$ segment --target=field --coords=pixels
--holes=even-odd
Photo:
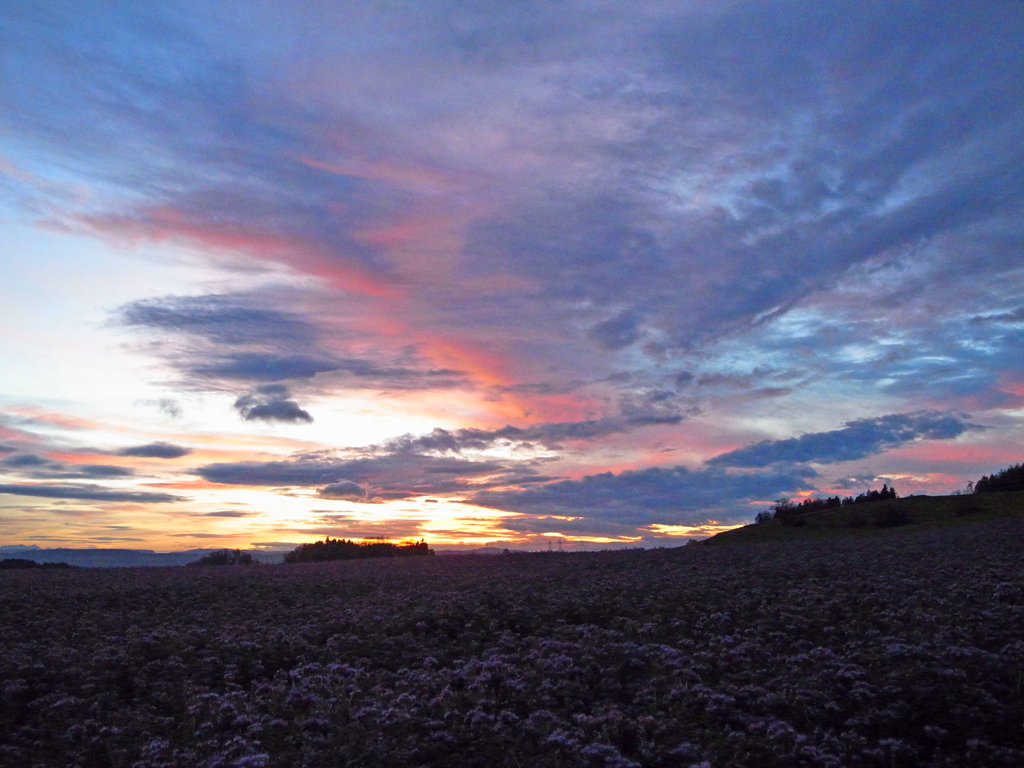
[[[1002,519],[871,536],[643,551],[406,559],[249,567],[7,571],[0,574],[0,764],[7,766],[430,766],[706,766],[1024,766],[1024,520]]]

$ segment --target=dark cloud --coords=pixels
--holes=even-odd
[[[341,370],[341,364],[328,359],[297,355],[281,355],[270,353],[247,352],[228,355],[211,354],[208,358],[201,358],[188,366],[190,372],[202,378],[238,380],[245,381],[278,381],[292,379],[309,379],[317,374]]]
[[[793,462],[834,463],[865,458],[912,441],[926,439],[951,439],[978,427],[967,422],[961,416],[936,412],[921,412],[908,414],[896,414],[847,422],[842,429],[803,435],[799,437],[773,441],[767,440],[717,456],[707,463],[712,466],[731,467],[762,467],[781,462]]]
[[[20,454],[4,458],[0,463],[6,466],[21,468],[39,467],[52,464],[51,460],[32,454]]]
[[[690,470],[684,467],[658,468],[591,475],[579,480],[567,480],[525,489],[483,491],[472,496],[469,502],[486,507],[543,516],[555,515],[595,520],[636,527],[655,524],[684,525],[705,522],[710,515],[720,519],[749,519],[751,512],[744,502],[774,498],[813,488],[807,480],[817,473],[805,466],[792,466],[757,472],[738,472],[711,467],[699,470]]]
[[[681,411],[681,405],[676,392],[668,390],[656,389],[651,389],[643,391],[632,392],[623,396],[620,400],[619,406],[622,416],[629,426],[641,426],[663,424],[675,424],[681,422],[684,417]]]
[[[397,499],[420,495],[462,493],[483,488],[520,483],[538,475],[532,468],[498,461],[472,461],[459,458],[407,453],[385,455],[345,460],[318,457],[298,457],[288,461],[216,463],[197,468],[194,472],[208,481],[225,485],[326,487],[346,482],[375,489],[373,495],[386,499]]]
[[[13,452],[19,450],[15,447],[10,445],[0,444],[0,453],[6,453]]]
[[[192,452],[191,448],[176,445],[162,441],[137,446],[127,447],[117,452],[117,455],[131,457],[150,458],[173,459],[179,458],[188,455]]]
[[[274,421],[292,423],[312,423],[313,419],[309,413],[301,408],[294,400],[289,399],[290,395],[288,388],[281,385],[267,385],[257,389],[256,393],[242,396],[235,401],[234,406],[239,412],[242,418],[247,421],[261,420],[270,422]]]
[[[270,298],[241,294],[214,294],[182,297],[174,296],[135,302],[119,308],[116,318],[124,326],[178,337],[172,345],[158,347],[157,351],[169,364],[195,383],[279,381],[293,379],[309,379],[318,374],[339,370],[343,364],[316,347],[320,333],[313,324],[292,313],[269,308]],[[171,412],[181,412],[174,403]],[[310,350],[296,355],[295,349]]]
[[[318,490],[317,494],[320,498],[336,500],[363,501],[367,499],[368,495],[367,489],[357,483],[349,481],[344,480],[329,484]]]
[[[1000,323],[1011,324],[1024,323],[1024,307],[1019,307],[1011,311],[993,314],[977,315],[971,318],[971,323],[977,325],[983,325],[993,323]]]
[[[694,374],[688,371],[681,371],[673,376],[672,379],[674,386],[679,389],[683,389],[692,385],[695,379]]]
[[[130,468],[103,464],[68,464],[48,459],[32,454],[17,454],[0,461],[0,465],[17,469],[23,477],[39,479],[88,479],[121,478],[134,475],[134,470]]]
[[[200,516],[209,517],[234,518],[240,518],[253,516],[258,513],[238,510],[220,510],[215,512],[204,513]]]
[[[459,371],[450,369],[421,369],[399,366],[383,366],[368,360],[248,352],[229,355],[212,354],[188,364],[188,371],[199,378],[274,382],[292,379],[310,379],[318,374],[335,373],[351,387],[370,387],[377,386],[400,389],[415,388],[447,388],[461,382],[465,376]]]
[[[278,344],[309,346],[317,340],[317,331],[312,325],[295,315],[254,306],[254,298],[243,295],[215,295],[180,297],[172,296],[134,302],[121,307],[119,311],[120,322],[129,326],[195,335],[216,343],[229,345]]]
[[[640,337],[639,328],[640,318],[632,312],[623,312],[615,317],[595,325],[588,333],[589,338],[605,349],[610,350],[616,350],[624,348],[636,342]]]
[[[464,382],[464,373],[453,369],[428,367],[408,349],[380,359],[340,356],[319,346],[320,333],[313,324],[294,314],[256,306],[268,303],[271,298],[237,294],[218,294],[209,296],[167,297],[129,304],[120,309],[116,319],[124,326],[180,336],[178,343],[155,349],[169,365],[183,374],[188,382],[206,386],[228,385],[232,382],[279,382],[293,380],[309,380],[325,374],[333,374],[329,385],[344,388],[381,387],[402,389],[445,388]],[[297,410],[273,404],[259,410],[271,420],[298,420]],[[175,404],[171,412],[181,413]]]
[[[684,418],[679,412],[672,393],[653,392],[623,399],[621,406],[622,416],[570,422],[545,422],[524,427],[508,425],[495,430],[467,428],[449,431],[438,427],[426,435],[404,435],[370,448],[391,453],[414,452],[447,452],[458,453],[464,450],[484,450],[495,445],[510,445],[529,446],[535,444],[555,449],[567,441],[588,441],[650,425],[679,423]]]
[[[57,479],[93,479],[130,477],[136,473],[130,468],[110,465],[96,464],[79,464],[77,465],[62,465],[63,469],[55,470],[48,470],[38,473],[33,473],[33,476]]]
[[[0,493],[5,494],[49,498],[120,502],[155,503],[167,503],[185,501],[184,497],[169,494],[122,490],[112,490],[93,485],[61,484],[34,484],[30,485],[4,484],[0,486]]]

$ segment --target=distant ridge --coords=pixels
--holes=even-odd
[[[55,563],[62,562],[77,566],[96,568],[125,567],[152,567],[186,565],[222,548],[208,548],[171,552],[161,552],[139,549],[67,548],[43,548],[33,545],[0,546],[0,558],[13,557],[26,559],[41,563]],[[256,561],[269,564],[282,562],[284,552],[247,550]]]
[[[441,556],[498,555],[525,552],[527,550],[518,550],[495,547],[481,547],[473,549],[439,549],[435,548],[435,555]]]

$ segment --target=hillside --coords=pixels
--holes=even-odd
[[[963,524],[1006,517],[1024,518],[1024,491],[1013,492],[942,496],[912,496],[813,512],[800,516],[797,525],[786,525],[775,519],[738,528],[715,535],[701,543],[711,545],[794,540],[816,540],[828,538],[867,537],[890,535],[893,531],[904,531]]]

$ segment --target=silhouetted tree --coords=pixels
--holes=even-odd
[[[883,489],[879,490],[869,490],[860,494],[856,498],[848,497],[842,500],[841,505],[845,506],[882,500],[899,498],[894,487],[890,487],[887,485],[883,485]]]
[[[1024,490],[1024,464],[1017,464],[990,476],[984,476],[978,480],[974,487],[975,493],[985,493]]]
[[[284,563],[312,562],[387,557],[429,556],[434,554],[423,539],[419,543],[396,544],[381,540],[359,543],[350,540],[334,539],[328,537],[324,540],[301,545],[284,556]]]
[[[236,550],[223,549],[208,554],[191,564],[197,566],[220,565],[251,565],[254,561],[251,554],[235,549]]]

